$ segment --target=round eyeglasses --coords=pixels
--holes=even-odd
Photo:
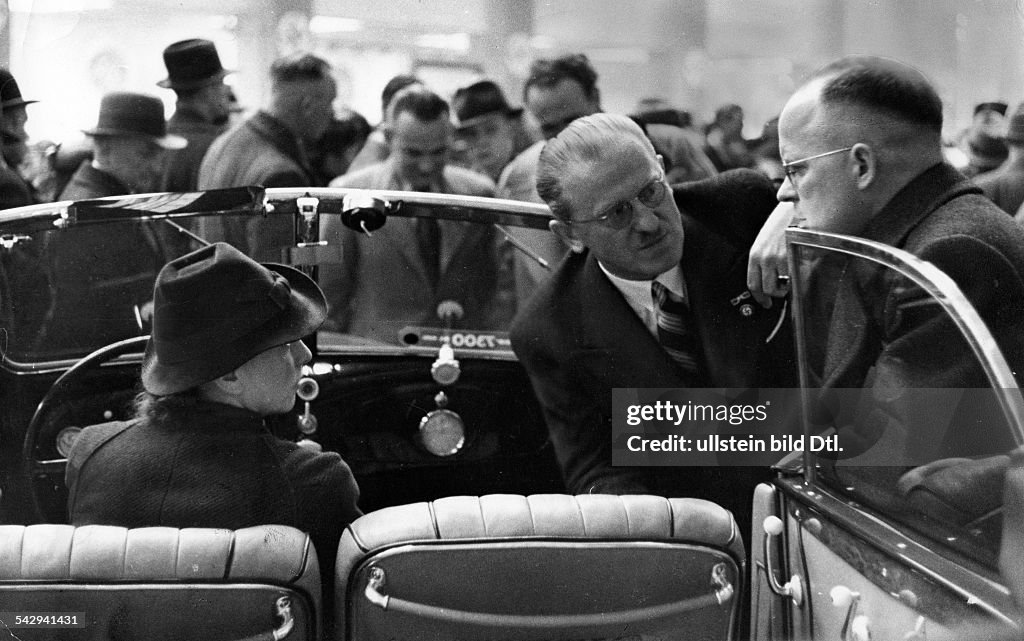
[[[637,201],[649,208],[654,208],[662,204],[669,190],[663,175],[646,184],[636,195],[628,200],[622,201],[613,205],[600,214],[592,218],[567,221],[572,225],[588,224],[598,222],[613,229],[620,230],[630,225],[633,219],[634,211],[633,201]]]

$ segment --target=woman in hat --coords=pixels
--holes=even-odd
[[[310,532],[325,574],[331,569],[341,531],[362,513],[357,506],[359,491],[350,469],[337,453],[323,452],[274,436],[264,424],[264,417],[291,411],[301,368],[312,356],[300,339],[316,330],[326,318],[326,301],[320,288],[301,272],[281,265],[260,265],[226,243],[216,243],[169,262],[160,272],[155,285],[153,330],[144,357],[141,379],[144,390],[137,396],[135,418],[85,428],[68,460],[69,515],[73,524],[112,524],[127,527],[155,526],[239,528],[268,522],[292,526]]]

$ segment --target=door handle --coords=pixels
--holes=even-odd
[[[776,577],[776,566],[772,549],[773,538],[781,535],[783,531],[783,523],[777,516],[769,515],[763,522],[764,535],[763,540],[763,556],[765,560],[764,569],[769,588],[777,595],[791,599],[798,608],[803,605],[805,592],[802,578],[794,573],[785,584],[781,584]]]

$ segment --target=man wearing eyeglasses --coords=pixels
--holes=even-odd
[[[554,213],[551,229],[572,249],[517,317],[512,330],[512,345],[529,374],[543,410],[568,489],[572,493],[649,493],[710,498],[732,508],[738,519],[749,518],[750,484],[764,471],[753,468],[668,468],[612,467],[611,394],[613,388],[766,387],[789,385],[792,353],[780,305],[766,310],[752,301],[745,287],[746,249],[757,229],[743,233],[741,224],[714,234],[696,219],[718,218],[767,217],[774,207],[773,188],[765,176],[750,170],[735,170],[707,180],[682,184],[674,190],[667,185],[661,160],[639,126],[625,116],[596,113],[575,121],[546,145],[538,162],[537,189]]]

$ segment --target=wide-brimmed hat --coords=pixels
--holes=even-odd
[[[154,291],[153,329],[144,356],[141,379],[145,390],[156,395],[166,395],[188,390],[234,370],[265,350],[296,340],[315,331],[326,319],[327,305],[323,292],[309,277],[294,268],[275,264],[259,264],[228,243],[214,243],[166,264],[157,276]]]
[[[498,85],[488,80],[482,80],[457,90],[452,100],[453,110],[457,120],[457,126],[461,129],[472,125],[477,118],[493,113],[501,113],[514,118],[523,112],[522,108],[512,108]]]
[[[1009,119],[1006,133],[1003,138],[1008,142],[1020,144],[1024,144],[1024,101],[1016,109]]]
[[[189,39],[170,44],[163,52],[163,58],[169,77],[156,83],[163,88],[180,89],[195,88],[221,80],[231,72],[223,68],[213,41],[202,39]]]
[[[163,103],[157,98],[149,95],[126,92],[113,92],[104,96],[101,102],[97,126],[83,132],[90,136],[147,136],[166,149],[181,149],[187,145],[187,140],[180,136],[167,134]]]
[[[9,70],[5,68],[0,68],[0,106],[5,109],[8,108],[30,104],[39,102],[35,100],[27,100],[23,98],[20,88],[16,80]]]

